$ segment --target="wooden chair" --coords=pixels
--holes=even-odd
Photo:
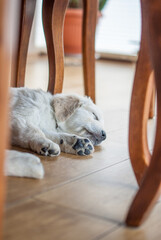
[[[63,23],[66,9],[68,5],[68,0],[43,0],[42,13],[43,24],[46,41],[48,57],[49,65],[49,79],[48,90],[52,93],[58,93],[62,92],[63,85],[64,71],[64,61],[63,38]],[[95,53],[94,49],[95,43],[95,33],[97,13],[98,0],[84,0],[83,32],[83,62],[84,78],[85,94],[91,97],[95,103]],[[11,86],[16,87],[20,87],[24,86],[26,64],[29,41],[33,19],[35,10],[36,0],[21,0],[22,4],[21,12],[20,25],[20,30],[19,39],[17,43],[17,54],[13,62]]]
[[[142,14],[142,32],[141,49],[137,65],[131,102],[129,133],[129,148],[131,161],[136,178],[140,187],[140,188],[134,199],[127,216],[126,224],[130,226],[138,226],[145,220],[159,196],[161,188],[160,189],[161,183],[161,98],[161,69],[160,65],[161,61],[161,46],[160,42],[161,36],[161,0],[141,0]],[[157,91],[157,125],[155,141],[153,152],[151,157],[147,142],[147,123],[149,111],[151,94],[153,94],[153,87],[154,77],[155,75],[155,83]],[[155,72],[153,76],[152,70]]]

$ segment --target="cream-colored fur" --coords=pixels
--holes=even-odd
[[[76,95],[68,95],[60,94],[52,95],[41,90],[33,90],[26,88],[11,88],[10,107],[10,117],[11,139],[12,145],[16,145],[25,148],[30,149],[39,154],[49,156],[55,156],[59,155],[61,151],[82,156],[91,154],[94,150],[93,146],[101,143],[107,137],[103,129],[103,119],[100,111],[90,98]],[[25,153],[20,153],[16,151],[8,151],[7,154],[5,170],[6,175],[19,176],[23,177],[43,178],[44,174],[44,170],[39,158],[31,154]]]

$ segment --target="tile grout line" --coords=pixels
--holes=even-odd
[[[130,159],[128,158],[126,159],[125,159],[117,163],[112,164],[108,166],[102,168],[89,173],[85,175],[82,175],[82,176],[71,179],[63,183],[61,183],[55,186],[56,187],[50,187],[52,188],[48,189],[45,191],[43,192],[47,192],[49,189],[49,191],[53,189],[56,189],[65,185],[69,183],[76,182],[76,181],[87,177],[91,175],[101,171],[107,169],[116,165],[121,164],[124,162],[128,161]]]
[[[69,207],[55,203],[48,202],[44,201],[41,199],[32,198],[34,201],[37,200],[42,203],[44,204],[48,203],[49,205],[53,205],[58,207],[62,209],[66,209],[66,210],[70,211],[86,216],[97,219],[107,222],[109,222],[118,226],[122,225],[122,222],[117,221],[113,219],[97,215],[98,214],[93,214],[87,211],[84,211]]]
[[[115,226],[112,228],[106,231],[95,238],[91,240],[100,240],[105,237],[107,237],[108,240],[108,235],[112,233],[121,228],[122,224],[117,224],[119,225]]]
[[[122,163],[127,161],[128,160],[130,159],[128,158],[126,159],[125,159],[117,163],[109,165],[109,166],[96,170],[85,175],[82,175],[82,176],[71,179],[63,183],[61,183],[53,187],[51,187],[48,189],[47,189],[41,193],[39,193],[35,195],[33,195],[33,197],[37,196],[43,193],[45,193],[52,190],[63,187],[64,186],[71,183],[76,182],[79,180],[83,179],[91,175],[99,172],[114,166],[119,164],[123,164]]]

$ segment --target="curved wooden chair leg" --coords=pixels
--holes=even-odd
[[[43,7],[42,12],[43,20],[43,24],[47,47],[48,58],[49,64],[49,81],[48,90],[52,93],[62,93],[64,74],[64,55],[63,38],[63,34],[64,18],[66,9],[68,5],[69,0],[62,0],[64,1],[56,0],[43,0]]]
[[[149,24],[149,28],[146,34],[147,38],[149,41],[149,46],[151,59],[154,67],[155,79],[156,86],[157,92],[157,124],[155,141],[154,148],[152,156],[150,165],[146,172],[143,180],[139,190],[131,206],[126,220],[126,224],[130,226],[137,226],[141,224],[145,220],[160,194],[161,188],[161,129],[161,70],[160,66],[161,58],[161,47],[159,39],[161,38],[161,28],[160,24],[161,20],[161,4],[160,0],[150,1],[143,1],[144,3],[143,7],[146,15],[146,19]]]
[[[90,96],[93,101],[95,102],[95,33],[97,17],[98,5],[98,0],[84,0],[84,4],[83,25],[82,39],[83,59],[84,82],[85,90],[85,95]]]
[[[155,87],[154,85],[151,99],[150,106],[149,117],[150,119],[154,118],[155,114],[155,100],[156,92]]]
[[[25,84],[25,74],[26,66],[27,56],[29,41],[34,14],[35,10],[36,0],[22,0],[21,3],[21,11],[20,24],[19,29],[20,27],[17,43],[16,49],[17,47],[17,53],[14,55],[16,55],[12,62],[12,69],[11,86],[14,87],[23,87]]]
[[[55,82],[55,58],[54,45],[52,35],[52,17],[54,0],[43,0],[42,13],[42,19],[44,31],[46,41],[48,58],[49,66],[49,79],[48,90],[52,93],[54,92]]]
[[[153,85],[153,79],[152,74],[150,78],[150,75],[152,70],[150,62],[150,57],[148,53],[148,45],[146,35],[146,33],[148,26],[145,15],[144,0],[141,0],[142,12],[142,29],[141,44],[140,51],[137,64],[136,69],[133,88],[131,102],[130,114],[129,131],[129,147],[130,157],[132,166],[139,185],[142,180],[143,176],[146,169],[149,164],[150,158],[151,156],[148,148],[147,137],[147,123],[149,115],[150,102],[152,93]]]

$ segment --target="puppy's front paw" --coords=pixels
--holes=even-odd
[[[75,150],[76,154],[82,156],[89,155],[94,152],[94,148],[92,144],[89,139],[85,138],[86,139],[80,138],[78,138],[76,142],[76,143],[71,147]]]
[[[51,143],[47,145],[43,144],[45,145],[40,149],[40,154],[46,156],[58,156],[60,154],[60,150],[59,145],[54,143]]]

